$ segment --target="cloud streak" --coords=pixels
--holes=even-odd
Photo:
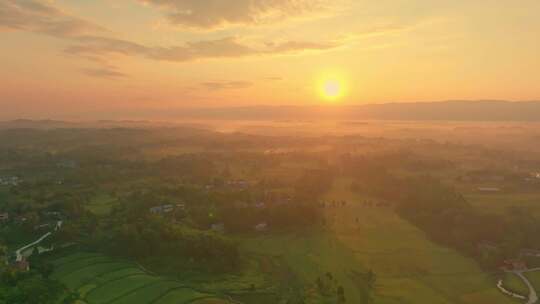
[[[244,81],[227,81],[223,82],[205,82],[200,84],[200,86],[208,90],[215,91],[220,90],[241,89],[248,88],[254,85],[252,82]]]
[[[237,58],[251,56],[257,56],[277,54],[286,54],[310,51],[319,51],[332,49],[340,46],[341,44],[334,42],[317,43],[298,41],[288,41],[280,43],[268,43],[262,47],[249,46],[233,36],[214,40],[205,40],[193,42],[188,42],[183,45],[168,47],[151,47],[136,43],[124,40],[99,37],[80,37],[76,45],[66,48],[65,52],[69,54],[83,56],[89,58],[101,58],[111,54],[133,56],[141,56],[149,59],[176,62],[185,62],[205,59],[228,58]]]
[[[173,24],[189,28],[202,29],[210,29],[221,28],[233,25],[251,25],[271,23],[297,17],[301,17],[321,12],[327,10],[329,0],[229,0],[225,1],[221,0],[139,0],[142,2],[159,8],[164,11],[169,21]]]
[[[192,41],[177,45],[169,46],[151,46],[114,37],[111,32],[106,29],[80,18],[71,15],[45,1],[35,0],[2,0],[0,4],[0,30],[26,31],[39,33],[69,41],[73,44],[65,49],[65,53],[92,61],[100,67],[92,69],[81,69],[84,74],[95,77],[116,78],[124,77],[125,75],[112,69],[107,63],[110,59],[110,55],[135,56],[153,60],[176,62],[184,62],[207,59],[232,58],[298,53],[308,51],[319,51],[332,49],[341,46],[337,42],[286,41],[278,43],[271,42],[258,45],[250,45],[235,37],[225,37],[220,39]],[[218,21],[247,21],[256,19],[255,14],[260,14],[274,10],[291,12],[307,10],[310,6],[302,0],[257,0],[227,1],[231,5],[228,9],[236,12],[223,12],[225,17],[215,16],[226,1],[222,1],[193,0],[195,1],[146,1],[161,6],[170,6],[179,10],[192,9],[195,14],[201,14],[205,9],[209,9],[209,24],[214,24]]]
[[[110,79],[114,79],[123,78],[127,77],[127,75],[123,73],[116,71],[114,68],[110,67],[102,67],[100,68],[90,68],[82,69],[81,72],[86,75],[92,77]]]
[[[104,28],[87,21],[83,19],[72,16],[53,6],[45,2],[34,0],[2,0],[0,3],[0,30],[12,30],[34,32],[40,33],[60,38],[71,38],[94,33],[98,33],[103,34],[107,32]]]

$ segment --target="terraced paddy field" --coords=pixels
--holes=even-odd
[[[51,277],[59,280],[71,290],[78,292],[82,298],[79,304],[147,304],[153,303],[160,304],[182,304],[186,303],[205,304],[223,304],[229,302],[222,299],[211,292],[200,291],[179,281],[168,279],[147,273],[136,265],[124,260],[119,260],[98,254],[82,252],[68,255],[54,260],[55,270]]]
[[[346,200],[349,204],[344,207],[327,208],[326,213],[331,230],[339,246],[343,246],[350,250],[355,260],[364,267],[373,270],[377,276],[374,303],[389,304],[425,303],[438,304],[475,304],[479,303],[502,304],[517,303],[496,289],[496,277],[482,271],[473,260],[465,257],[451,249],[440,246],[427,239],[424,233],[401,218],[389,207],[366,207],[361,203],[367,199],[350,190],[351,180],[338,179],[326,198],[330,200]]]

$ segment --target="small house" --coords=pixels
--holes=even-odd
[[[15,262],[15,264],[13,264],[16,270],[17,269],[19,271],[26,272],[30,270],[30,265],[26,258],[23,258],[19,261]]]
[[[536,249],[522,249],[520,253],[521,256],[527,256],[540,257],[540,250]]]
[[[9,219],[9,213],[7,212],[3,212],[5,213],[0,213],[0,221],[3,222],[8,221]]]
[[[496,192],[500,192],[501,190],[500,188],[496,187],[480,187],[477,189],[481,192],[492,192],[490,193]]]
[[[254,228],[256,231],[260,232],[264,232],[268,230],[268,226],[266,222],[264,222],[257,224]]]
[[[175,207],[171,204],[167,204],[165,205],[156,206],[149,208],[149,211],[154,214],[160,214],[169,213],[173,211]]]
[[[522,271],[527,269],[527,266],[525,262],[521,260],[517,259],[508,259],[503,262],[503,268],[507,270]]]
[[[217,232],[223,233],[225,230],[225,225],[222,223],[216,223],[211,225],[211,230]]]

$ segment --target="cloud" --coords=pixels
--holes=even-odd
[[[101,68],[88,68],[80,70],[85,74],[85,75],[98,78],[105,78],[109,79],[113,78],[114,79],[127,77],[127,75],[117,71],[114,68],[110,67],[103,67]]]
[[[249,25],[271,23],[287,19],[319,13],[328,9],[330,0],[214,0],[140,0],[141,2],[161,8],[165,13],[169,21],[174,24],[190,28],[201,29],[212,29],[234,25]]]
[[[271,76],[267,77],[263,77],[262,79],[268,81],[282,81],[283,79],[283,77],[275,76]]]
[[[335,48],[340,46],[340,43],[337,41],[315,42],[301,41],[287,41],[281,43],[275,44],[271,43],[269,44],[271,53],[284,53],[301,51],[308,50],[326,50]]]
[[[0,0],[0,30],[27,31],[64,39],[72,44],[65,49],[65,53],[92,61],[98,67],[91,69],[81,69],[87,75],[97,77],[119,78],[126,76],[110,67],[111,55],[118,55],[138,57],[154,60],[176,62],[184,62],[208,59],[249,57],[299,53],[309,51],[321,51],[336,48],[343,44],[338,41],[300,41],[262,42],[258,44],[249,44],[236,37],[227,37],[209,40],[192,41],[170,46],[151,46],[128,40],[116,38],[111,31],[65,12],[46,0]],[[312,9],[317,1],[297,0],[188,0],[184,1],[148,0],[153,4],[173,8],[177,19],[183,14],[191,15],[193,24],[214,25],[224,22],[228,23],[255,22],[263,16],[277,12],[278,15],[295,14]],[[201,18],[207,10],[207,20],[205,24]]]
[[[105,29],[83,19],[72,16],[53,6],[46,2],[35,0],[2,0],[0,3],[0,29],[7,30],[15,30],[35,32],[61,38],[70,38],[93,33],[105,33]]]
[[[207,82],[201,83],[200,86],[209,90],[217,90],[236,89],[242,89],[250,87],[254,85],[252,82],[242,81],[230,81],[226,82]]]
[[[278,43],[268,43],[261,47],[251,46],[244,43],[233,37],[229,37],[213,40],[205,40],[193,42],[188,42],[183,45],[168,47],[151,47],[124,40],[99,37],[80,37],[77,44],[65,49],[68,54],[83,56],[89,58],[99,58],[111,54],[115,54],[133,56],[142,56],[149,59],[177,62],[184,62],[204,59],[227,58],[236,58],[260,55],[283,54],[295,53],[307,51],[318,51],[331,49],[341,46],[336,42],[319,42],[319,43],[299,41],[289,41]]]

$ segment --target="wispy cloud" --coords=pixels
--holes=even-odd
[[[102,67],[100,68],[89,68],[81,69],[81,70],[85,75],[98,78],[114,79],[127,77],[127,75],[123,73],[117,71],[113,68],[107,67]]]
[[[60,38],[72,38],[90,34],[104,34],[107,30],[99,26],[80,18],[72,16],[53,6],[46,2],[35,0],[2,0],[0,3],[0,29],[7,30],[16,30],[34,32],[40,33]]]
[[[201,29],[211,29],[220,28],[237,25],[250,25],[271,23],[312,14],[320,14],[320,12],[329,10],[331,2],[333,5],[338,1],[320,0],[229,0],[225,1],[221,0],[140,0],[141,2],[158,7],[164,12],[170,22],[174,24],[190,28]]]
[[[279,81],[283,80],[283,77],[275,76],[271,76],[267,77],[263,77],[262,79],[268,81]]]
[[[116,38],[111,31],[80,18],[73,16],[54,6],[50,2],[43,0],[5,0],[0,2],[0,29],[35,32],[64,39],[73,43],[64,50],[68,54],[90,60],[99,66],[93,69],[82,69],[83,73],[90,76],[99,77],[117,78],[126,76],[107,65],[111,55],[136,56],[152,60],[183,62],[206,59],[227,58],[235,58],[251,56],[298,53],[306,51],[318,51],[327,50],[338,47],[339,43],[334,42],[286,41],[277,43],[273,42],[263,43],[257,46],[249,44],[236,37],[227,37],[210,40],[190,41],[183,44],[168,46],[150,46],[128,40]],[[262,13],[281,8],[292,11],[308,9],[307,1],[298,0],[257,1],[226,1],[237,10],[245,9],[246,14]],[[180,10],[185,4],[187,8],[193,7],[197,13],[204,8],[212,10],[222,6],[222,1],[211,1],[195,0],[193,1],[150,1],[155,4],[168,6],[172,5]],[[216,11],[210,13],[209,18],[213,18]],[[216,2],[216,8],[209,4]]]
[[[248,88],[254,85],[252,82],[244,81],[225,81],[223,82],[206,82],[199,84],[202,88],[215,91],[216,90],[240,89]]]
[[[340,46],[340,44],[335,42],[324,42],[319,43],[300,41],[289,41],[278,43],[267,43],[261,47],[251,46],[234,37],[228,37],[220,39],[189,42],[183,45],[168,47],[151,47],[125,40],[100,37],[80,37],[76,45],[67,48],[65,51],[70,54],[83,56],[93,58],[98,58],[111,54],[115,54],[133,56],[142,56],[149,59],[178,62],[184,62],[203,59],[222,58],[234,58],[261,55],[283,54],[310,51],[318,51],[332,49]]]

